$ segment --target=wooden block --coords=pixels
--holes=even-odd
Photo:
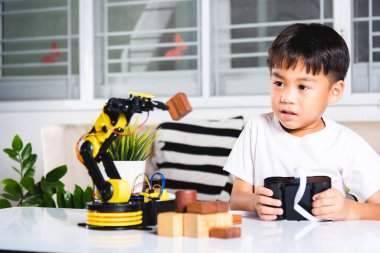
[[[208,237],[209,235],[209,229],[212,227],[216,226],[216,223],[215,214],[201,214],[189,213],[185,213],[184,216],[184,236],[195,237]]]
[[[197,195],[197,191],[195,190],[179,190],[175,192],[176,197],[175,204],[175,208],[176,212],[182,213],[186,212],[187,208],[187,206],[191,203],[197,202],[196,201]]]
[[[206,214],[219,213],[224,212],[228,212],[229,210],[229,206],[228,202],[211,202],[208,201],[204,202],[198,202],[192,203],[187,206],[187,212],[193,213]]]
[[[241,237],[241,229],[240,227],[232,226],[224,226],[220,227],[212,227],[209,232],[209,236],[212,237],[216,238],[220,238],[224,239]]]
[[[233,216],[233,225],[237,225],[242,224],[242,215],[236,214],[231,215]]]
[[[169,100],[165,103],[169,108],[169,112],[172,118],[172,119],[177,120],[181,119],[183,117],[187,114],[192,111],[192,108],[189,102],[185,93],[179,92]]]
[[[215,216],[215,226],[232,226],[233,224],[233,218],[232,214],[226,212],[224,213],[216,213]]]
[[[157,226],[157,231],[158,235],[163,236],[176,237],[183,236],[183,214],[181,213],[169,212],[161,212],[163,213],[159,213],[157,217],[158,221]]]

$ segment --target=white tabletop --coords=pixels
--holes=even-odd
[[[333,222],[281,221],[265,222],[252,217],[244,217],[242,227],[242,237],[237,239],[227,239],[203,238],[199,239],[186,237],[174,238],[157,236],[154,231],[141,231],[137,230],[119,231],[106,231],[90,230],[76,225],[85,221],[86,211],[74,209],[34,208],[9,208],[0,210],[0,250],[51,252],[133,252],[139,253],[150,252],[180,253],[185,252],[248,252],[252,253],[261,252],[304,252],[308,253],[317,252],[380,252],[380,221],[355,221]]]

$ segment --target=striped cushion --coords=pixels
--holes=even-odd
[[[232,178],[227,171],[223,171],[223,167],[230,152],[243,127],[244,122],[242,117],[217,121],[205,120],[199,120],[185,121],[180,123],[174,122],[166,122],[161,124],[157,127],[158,137],[155,143],[155,150],[152,160],[156,165],[158,170],[164,174],[166,178],[166,189],[172,193],[179,189],[196,189],[198,192],[198,200],[202,200],[215,201],[215,200],[228,201],[232,187]]]

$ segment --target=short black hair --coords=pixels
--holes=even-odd
[[[305,65],[307,73],[311,71],[314,76],[323,70],[325,76],[331,73],[332,81],[344,80],[350,62],[350,58],[348,48],[343,38],[332,28],[326,25],[311,23],[313,24],[301,24],[297,23],[289,26],[282,30],[271,45],[268,51],[269,55],[268,60],[268,65],[270,69],[275,68],[284,68],[288,69],[297,65],[298,61],[302,61]]]

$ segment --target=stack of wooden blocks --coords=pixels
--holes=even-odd
[[[240,215],[234,215],[229,212],[229,204],[226,202],[195,202],[187,205],[186,212],[184,213],[174,212],[158,213],[158,224],[157,231],[158,235],[165,236],[176,237],[181,236],[198,237],[234,238],[240,237],[241,233],[240,227],[232,225],[241,224],[242,219]]]

